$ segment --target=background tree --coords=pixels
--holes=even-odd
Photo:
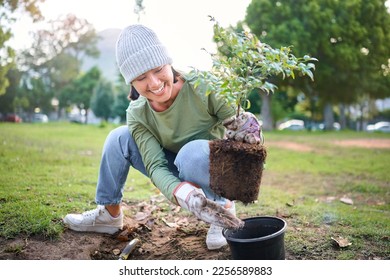
[[[6,43],[12,38],[11,26],[16,19],[15,12],[16,10],[23,11],[30,16],[34,22],[44,19],[43,18],[38,5],[39,2],[43,2],[43,0],[0,0],[0,57],[2,57],[0,64],[0,95],[4,94],[6,89],[9,85],[9,81],[7,77],[7,74],[14,64],[15,51]]]
[[[138,16],[138,20],[136,21],[140,22],[142,12],[143,13],[144,13],[145,7],[143,4],[143,0],[135,0],[134,13]]]
[[[121,74],[119,72],[118,77],[118,79],[115,86],[115,99],[114,104],[112,110],[112,114],[113,116],[117,116],[119,117],[121,122],[125,122],[126,120],[126,111],[129,105],[129,101],[128,96],[130,89],[129,85],[126,85]]]
[[[112,116],[112,110],[114,99],[114,89],[112,83],[103,79],[101,79],[97,85],[91,100],[91,108],[96,116],[102,118],[106,121]]]
[[[15,65],[9,69],[6,75],[6,77],[9,82],[9,86],[5,89],[5,93],[1,95],[0,96],[0,112],[16,113],[16,109],[13,104],[14,100],[18,95],[19,88],[19,84],[21,79],[22,73],[16,69]]]
[[[307,53],[319,59],[316,70],[314,83],[306,79],[298,79],[293,82],[294,86],[299,87],[309,100],[309,104],[319,104],[324,110],[326,125],[327,129],[333,126],[332,105],[343,104],[348,105],[357,102],[361,95],[366,94],[372,98],[382,98],[390,95],[389,91],[384,89],[388,82],[389,77],[384,74],[384,65],[388,65],[388,61],[390,57],[390,15],[385,6],[385,0],[366,1],[362,0],[347,0],[343,1],[331,0],[282,0],[278,1],[264,0],[253,0],[248,7],[245,21],[254,33],[258,35],[260,40],[275,46],[292,45],[295,52],[299,54]]]
[[[18,95],[20,100],[24,98],[29,101],[25,105],[23,109],[27,114],[27,119],[32,120],[32,117],[36,109],[38,109],[43,112],[47,113],[51,111],[51,99],[52,95],[46,86],[42,78],[40,77],[36,77],[27,81],[25,80],[22,85],[19,91]]]
[[[85,110],[85,116],[86,114],[85,123],[89,122],[88,121],[88,114],[90,107],[90,103],[92,96],[99,81],[101,77],[101,72],[99,68],[93,67],[87,72],[76,79],[72,81],[68,84],[61,90],[60,97],[60,102],[69,106],[74,104],[78,107],[80,111]]]
[[[100,55],[96,45],[99,39],[93,26],[85,20],[78,18],[70,14],[65,17],[61,17],[54,21],[50,22],[52,28],[37,31],[33,37],[33,46],[22,53],[19,63],[25,72],[24,79],[30,79],[36,76],[41,77],[49,91],[52,93],[52,97],[56,97],[59,101],[59,115],[62,108],[66,108],[73,99],[67,100],[63,98],[67,96],[65,93],[60,96],[61,92],[65,87],[79,76],[82,63],[85,56],[90,56],[95,57]],[[88,106],[88,101],[83,103]]]

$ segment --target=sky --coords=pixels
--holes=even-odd
[[[173,59],[173,65],[178,69],[184,70],[188,67],[195,67],[201,69],[208,69],[211,65],[210,55],[200,49],[204,48],[212,53],[215,49],[215,45],[212,41],[212,24],[209,20],[208,15],[212,16],[223,26],[235,25],[240,20],[245,19],[246,8],[252,0],[144,0],[145,11],[141,15],[140,22],[152,28],[157,34],[160,39],[167,47]],[[71,13],[90,22],[98,32],[110,28],[117,28],[122,29],[127,26],[138,22],[138,17],[134,12],[135,0],[58,0],[47,0],[39,6],[46,21],[56,19],[61,15]],[[32,24],[30,19],[26,16],[21,18],[13,25],[14,37],[10,43],[15,49],[29,47],[29,30],[38,29],[44,24]]]

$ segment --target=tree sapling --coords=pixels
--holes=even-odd
[[[200,71],[194,68],[191,74],[195,80],[194,86],[207,85],[206,94],[216,94],[225,99],[227,103],[236,109],[236,115],[228,120],[224,121],[223,125],[227,128],[226,139],[220,140],[214,140],[210,142],[210,186],[217,194],[233,200],[239,200],[246,204],[257,200],[265,161],[267,155],[260,124],[255,116],[245,111],[251,107],[248,96],[252,90],[257,89],[260,94],[269,94],[275,92],[276,86],[269,79],[280,75],[284,78],[295,78],[297,74],[306,75],[313,79],[314,62],[318,60],[306,54],[303,58],[298,58],[293,55],[290,47],[273,48],[269,45],[260,41],[255,34],[248,31],[238,32],[231,29],[221,27],[211,16],[211,20],[214,24],[214,38],[218,47],[218,53],[214,54],[210,53],[213,63],[211,71]],[[257,134],[240,135],[240,127],[249,124]]]

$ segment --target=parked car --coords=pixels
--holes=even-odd
[[[367,125],[367,128],[366,128],[368,132],[386,132],[386,133],[390,132],[390,122],[385,121],[381,121],[374,124]]]
[[[45,114],[40,113],[36,113],[35,115],[34,113],[33,120],[31,120],[35,123],[45,123],[49,122],[49,119],[47,115]]]
[[[86,119],[86,116],[84,115],[78,114],[80,113],[71,113],[69,116],[69,121],[73,123],[85,123]]]
[[[6,116],[4,120],[7,122],[21,123],[23,121],[21,117],[16,114],[10,114],[6,115]]]
[[[341,125],[337,122],[334,122],[332,128],[332,130],[339,131],[341,129]],[[325,125],[324,123],[320,123],[318,127],[320,131],[321,130],[325,130]]]
[[[285,130],[300,131],[305,130],[304,121],[302,120],[292,119],[290,120],[289,120],[280,124],[279,123],[278,129],[281,130]]]

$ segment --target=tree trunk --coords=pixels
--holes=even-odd
[[[325,130],[333,130],[334,117],[333,113],[332,104],[328,103],[327,102],[324,108],[324,120]]]
[[[363,131],[363,125],[364,117],[365,105],[363,101],[362,103],[358,104],[359,112],[360,110],[360,115],[358,119],[358,122],[357,131]]]
[[[87,124],[88,124],[88,118],[89,108],[86,108],[85,111],[85,119],[84,123]]]
[[[343,104],[339,104],[340,118],[340,128],[342,129],[346,129],[347,127],[347,123],[345,109],[345,105]]]
[[[271,95],[269,94],[260,94],[261,98],[262,98],[261,113],[261,118],[263,123],[262,125],[262,129],[265,131],[269,131],[273,130],[273,120],[271,112],[271,100],[272,102]]]

